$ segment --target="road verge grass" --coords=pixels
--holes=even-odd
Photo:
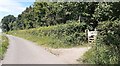
[[[0,59],[2,60],[4,57],[5,53],[7,50],[9,43],[9,41],[7,37],[3,35],[0,35]]]

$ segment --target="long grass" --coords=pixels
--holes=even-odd
[[[47,47],[58,48],[62,48],[60,47],[65,48],[74,47],[79,45],[83,45],[86,41],[86,37],[84,31],[81,30],[84,29],[85,29],[85,25],[80,23],[67,23],[69,24],[64,24],[52,26],[44,27],[29,29],[15,31],[11,31],[7,33],[9,34],[13,34],[11,35],[18,36],[24,38],[28,40],[30,40],[37,43],[39,45],[45,46]]]
[[[0,35],[0,59],[2,60],[4,57],[5,53],[7,50],[9,43],[9,41],[7,37],[2,35]]]

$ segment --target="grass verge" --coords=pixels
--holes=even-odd
[[[7,50],[9,43],[9,41],[7,37],[2,35],[0,35],[0,59],[2,60],[4,57],[5,53]]]

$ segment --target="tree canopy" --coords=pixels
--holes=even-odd
[[[120,10],[119,5],[120,7],[120,2],[102,2],[104,3],[100,2],[34,2],[34,4],[28,7],[20,14],[19,14],[17,18],[16,18],[13,16],[8,15],[8,17],[4,17],[1,22],[3,23],[2,27],[4,32],[5,31],[20,29],[27,29],[39,27],[44,26],[48,26],[60,24],[64,24],[70,21],[79,21],[77,20],[84,21],[89,27],[87,28],[92,29],[93,29],[97,27],[99,21],[100,22],[110,20],[115,21],[113,20],[119,19],[120,15],[119,17]],[[8,22],[10,23],[5,23]],[[13,20],[10,20],[11,19]],[[7,27],[8,26],[10,27]],[[15,27],[12,27],[13,26]]]
[[[2,24],[1,29],[2,27],[3,31],[7,31],[15,29],[14,28],[13,24],[14,22],[15,20],[16,22],[16,18],[12,15],[7,15],[9,16],[5,16],[2,20],[1,22]]]

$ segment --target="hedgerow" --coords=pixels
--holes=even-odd
[[[84,54],[83,58],[83,62],[86,63],[101,64],[120,64],[120,21],[116,20],[117,21],[107,21],[99,23],[98,30],[99,31],[97,39],[95,44],[89,51]]]
[[[12,31],[8,33],[11,34],[22,37],[26,38],[26,39],[34,41],[38,43],[39,44],[45,45],[49,46],[50,44],[50,46],[55,48],[62,47],[68,47],[73,46],[82,45],[86,42],[87,42],[85,31],[86,27],[87,28],[86,24],[81,22],[81,23],[74,21],[73,23],[69,22],[68,24],[64,24],[53,26],[44,27],[29,29],[30,30],[26,30]]]

